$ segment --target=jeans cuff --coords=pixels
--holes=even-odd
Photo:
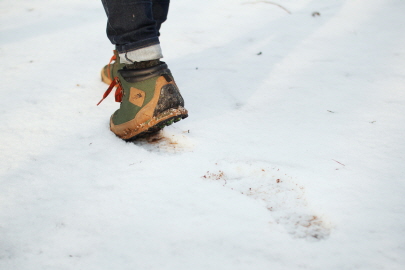
[[[120,61],[122,63],[127,64],[131,64],[134,62],[146,61],[158,59],[163,58],[162,52],[161,49],[160,44],[157,44],[135,50],[129,51],[123,53],[119,53]]]

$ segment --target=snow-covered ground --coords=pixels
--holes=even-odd
[[[118,107],[112,96],[96,107],[107,86],[100,81],[99,71],[109,60],[113,47],[105,36],[106,17],[100,1],[86,0],[2,0],[0,4],[1,55],[0,140],[0,270],[112,270],[151,269],[155,270],[320,269],[405,269],[405,0],[281,0],[272,2],[243,0],[172,1],[168,22],[163,25],[161,41],[165,57],[183,94],[190,116],[148,141],[124,143],[108,130],[109,115]]]

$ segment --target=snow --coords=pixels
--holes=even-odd
[[[341,0],[285,0],[273,1],[291,12],[265,1],[234,0],[204,1],[194,4],[184,0],[172,1],[168,21],[163,25],[161,41],[165,58],[184,96],[190,117],[167,128],[156,138],[126,144],[108,130],[109,115],[119,106],[111,97],[95,107],[107,87],[100,80],[99,71],[109,60],[113,47],[105,36],[106,17],[100,1],[5,0],[0,2],[2,75],[0,106],[1,125],[0,136],[0,269],[44,270],[49,269],[177,269],[256,269],[404,269],[405,265],[405,58],[405,2],[400,0],[345,1]]]

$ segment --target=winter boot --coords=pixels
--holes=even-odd
[[[105,83],[111,81],[110,85],[99,104],[106,98],[113,88],[116,88],[115,97],[116,101],[121,103],[119,109],[110,117],[110,127],[111,131],[124,140],[132,140],[147,134],[154,133],[160,130],[164,127],[187,117],[188,113],[184,106],[184,101],[170,71],[165,63],[158,60],[140,62],[127,66],[120,64],[118,55],[115,53],[115,63],[110,68],[104,67],[102,71],[102,79]]]

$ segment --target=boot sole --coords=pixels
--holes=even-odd
[[[134,136],[129,139],[123,139],[127,142],[132,142],[138,140],[136,139],[140,139],[148,137],[155,134],[163,129],[164,127],[172,125],[174,123],[179,122],[179,121],[188,117],[188,115],[179,115],[181,116],[177,116],[171,117],[158,123],[157,125],[151,127],[145,131],[142,132]]]
[[[182,107],[175,108],[177,109],[172,108],[153,117],[145,123],[141,124],[136,127],[132,129],[127,129],[123,132],[120,132],[122,134],[117,134],[118,132],[114,132],[114,128],[111,126],[113,121],[110,121],[110,128],[112,132],[122,139],[126,141],[133,141],[140,138],[153,134],[163,129],[163,128],[188,117],[188,111]]]

